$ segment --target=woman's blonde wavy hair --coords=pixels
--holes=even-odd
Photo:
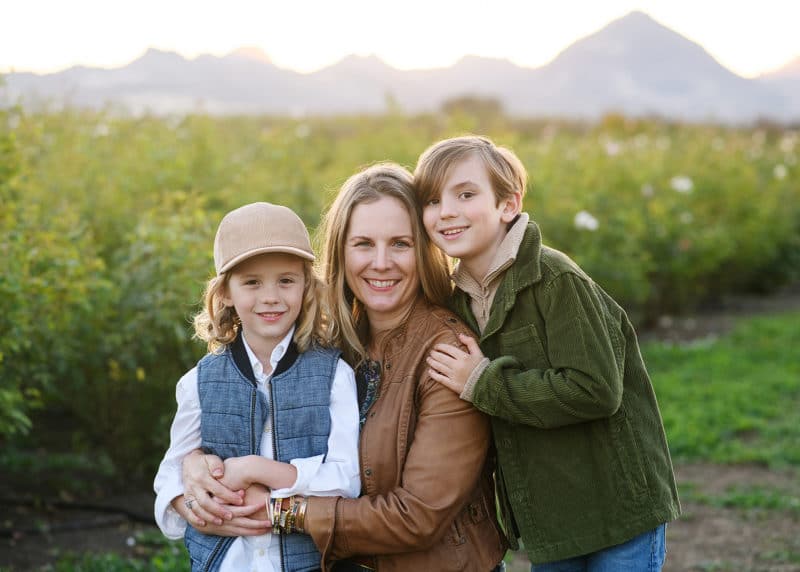
[[[345,359],[355,367],[367,358],[368,326],[364,305],[356,298],[345,280],[345,244],[351,216],[355,207],[360,204],[374,202],[384,197],[391,197],[400,201],[410,215],[418,275],[420,280],[422,295],[433,304],[444,305],[451,293],[449,274],[449,263],[444,253],[431,243],[422,225],[421,210],[416,200],[412,174],[407,169],[395,163],[380,163],[371,166],[353,175],[344,183],[324,217],[316,235],[317,243],[322,242],[322,273],[327,288],[326,297],[330,316],[327,331],[329,341],[342,349]]]
[[[207,342],[208,352],[221,353],[227,345],[234,341],[241,326],[241,322],[234,307],[225,305],[223,301],[227,291],[231,274],[235,271],[235,267],[208,281],[203,297],[203,310],[194,317],[193,322],[195,332],[194,337]],[[296,329],[293,337],[299,352],[304,352],[314,344],[327,345],[325,330],[325,302],[323,285],[310,261],[302,259],[304,271],[304,289],[301,310],[295,323]]]

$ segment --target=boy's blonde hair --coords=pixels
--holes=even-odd
[[[365,310],[361,302],[356,299],[345,278],[345,242],[353,210],[357,205],[372,203],[384,197],[390,197],[400,201],[410,215],[418,275],[420,280],[422,295],[433,304],[444,305],[451,292],[448,261],[444,253],[431,243],[422,225],[420,207],[416,200],[412,174],[402,166],[392,163],[378,163],[353,175],[344,183],[326,214],[318,231],[318,236],[323,241],[322,252],[323,274],[327,288],[327,304],[331,311],[328,333],[330,342],[341,347],[346,359],[355,367],[365,360],[368,329]]]
[[[231,275],[236,270],[235,266],[227,271],[210,279],[207,284],[203,298],[203,310],[194,317],[193,322],[195,332],[194,337],[205,341],[209,352],[221,353],[227,345],[234,341],[241,326],[241,322],[234,307],[225,305],[223,301],[228,289]],[[299,352],[304,352],[313,344],[326,345],[324,332],[325,322],[323,285],[310,261],[297,257],[303,262],[304,276],[304,285],[302,305],[295,326],[294,340]]]
[[[521,161],[512,151],[504,147],[496,145],[486,137],[470,135],[442,140],[430,146],[420,155],[414,175],[419,201],[423,205],[441,194],[442,188],[454,165],[472,155],[479,157],[486,167],[495,196],[497,204],[518,192],[524,198],[527,182],[527,173]]]

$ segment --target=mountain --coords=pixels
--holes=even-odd
[[[756,82],[739,77],[722,66],[699,45],[663,26],[642,12],[634,12],[609,24],[601,30],[571,45],[541,70],[540,84],[548,87],[537,92],[536,108],[548,113],[567,114],[578,113],[593,116],[615,109],[631,114],[653,113],[693,120],[714,119],[728,121],[755,117],[783,107],[785,103],[782,98]]]
[[[788,103],[788,111],[786,115],[795,119],[800,118],[800,55],[793,60],[777,70],[759,77],[758,81],[763,84],[765,88],[781,95]]]
[[[12,73],[5,77],[9,99],[97,107],[111,104],[135,112],[165,113],[199,111],[221,114],[238,113],[315,114],[383,112],[390,100],[410,113],[437,110],[446,100],[466,95],[496,98],[510,114],[529,116],[552,115],[595,118],[613,110],[633,115],[656,114],[678,119],[698,121],[748,122],[763,117],[786,122],[800,120],[800,59],[756,79],[745,79],[726,69],[696,43],[667,28],[642,12],[632,12],[564,49],[551,63],[536,69],[520,67],[506,60],[467,56],[447,68],[401,71],[389,66],[375,56],[349,56],[324,69],[306,74],[279,68],[258,48],[242,48],[222,57],[204,55],[190,60],[174,53],[151,49],[128,65],[114,69],[75,67],[53,74]]]
[[[773,79],[796,79],[800,78],[800,56],[797,57],[785,65],[778,69],[762,76],[762,78]]]

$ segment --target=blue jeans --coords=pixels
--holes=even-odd
[[[531,564],[531,572],[660,572],[664,563],[666,551],[665,535],[666,529],[666,523],[658,527],[621,544],[609,547],[583,556],[541,564]]]

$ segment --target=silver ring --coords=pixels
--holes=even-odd
[[[192,506],[195,500],[194,498],[190,498],[185,500],[184,503],[187,509],[192,510]]]

